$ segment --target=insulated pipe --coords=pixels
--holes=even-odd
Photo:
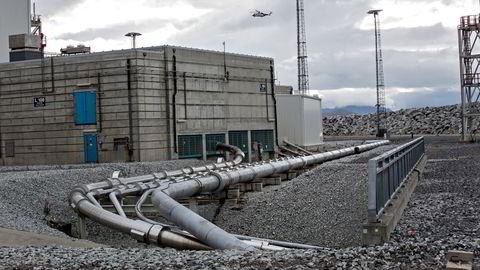
[[[216,173],[213,175],[185,181],[177,183],[171,183],[155,190],[152,194],[152,202],[159,211],[162,216],[173,222],[183,228],[204,243],[215,249],[249,249],[249,246],[239,240],[197,214],[196,214],[174,200],[192,196],[204,192],[218,192],[225,189],[228,186],[239,183],[252,181],[256,178],[266,177],[276,173],[280,173],[339,158],[361,152],[367,151],[389,143],[389,141],[381,141],[379,142],[308,156],[274,161],[256,166],[233,171]]]
[[[232,165],[236,165],[241,164],[245,157],[245,153],[238,147],[232,145],[226,144],[217,144],[216,148],[217,150],[228,151],[232,153],[234,157],[232,161],[234,164]]]
[[[158,173],[150,175],[127,178],[121,179],[121,181],[118,179],[109,179],[109,181],[87,184],[89,185],[82,185],[81,188],[86,191],[88,197],[95,205],[100,206],[96,201],[91,193],[88,193],[92,190],[99,189],[106,189],[118,184],[126,185],[131,184],[135,184],[141,182],[154,181],[158,179],[165,179],[171,177],[178,177],[183,175],[197,173],[212,170],[235,166],[242,163],[245,157],[245,153],[238,147],[226,144],[217,144],[217,150],[229,151],[233,156],[233,160],[221,163],[209,164],[204,166],[184,168],[185,169],[170,171],[165,171]]]
[[[136,239],[148,243],[180,249],[209,250],[210,248],[197,240],[192,238],[169,231],[168,229],[158,225],[153,225],[143,221],[137,220],[132,220],[112,213],[94,205],[86,198],[82,190],[77,189],[73,191],[70,197],[71,205],[75,210],[80,212],[87,217],[99,223],[123,233],[129,234]]]
[[[111,201],[114,206],[114,207],[119,215],[125,218],[126,218],[126,215],[117,198],[116,192],[113,192],[109,194],[109,197]]]

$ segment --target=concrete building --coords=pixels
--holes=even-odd
[[[275,149],[276,117],[274,90],[273,59],[260,57],[169,46],[156,47],[67,56],[0,64],[0,152],[3,165],[32,164],[53,164],[126,161],[149,161],[182,158],[212,158],[218,155],[214,148],[217,142],[226,142],[240,147],[253,158],[258,141],[266,155],[271,155]]]

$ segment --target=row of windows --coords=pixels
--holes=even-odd
[[[203,158],[203,135],[180,135],[178,138],[178,150],[180,159]],[[273,130],[254,130],[256,131],[251,131],[252,153],[256,153],[256,150],[259,144],[264,152],[274,152],[274,134]],[[226,134],[205,134],[206,152],[207,157],[220,156],[224,154],[220,151],[216,151],[217,144],[221,143],[225,143]],[[229,144],[239,147],[246,155],[248,152],[248,131],[228,131],[229,140]]]

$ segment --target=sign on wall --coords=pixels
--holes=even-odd
[[[267,92],[267,85],[265,84],[260,84],[260,92]]]
[[[45,107],[46,105],[46,98],[44,97],[34,97],[33,100],[34,107]]]

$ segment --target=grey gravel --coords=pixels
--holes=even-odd
[[[294,250],[277,252],[245,252],[237,251],[185,252],[168,249],[118,248],[76,249],[71,248],[49,247],[0,248],[0,269],[444,269],[448,250],[457,249],[475,252],[474,269],[480,269],[480,226],[479,195],[480,169],[478,168],[480,144],[459,144],[454,142],[455,138],[432,137],[427,139],[427,151],[429,158],[424,177],[420,182],[414,195],[390,242],[382,246],[374,247],[333,248],[319,251]],[[359,165],[367,157],[355,157],[336,163],[351,166]],[[417,233],[411,237],[406,233],[414,228]],[[255,219],[262,219],[262,215],[256,215]],[[295,229],[286,223],[285,227]],[[310,229],[305,226],[296,229]],[[336,167],[335,163],[327,166]],[[250,218],[245,223],[251,222]]]
[[[325,163],[285,184],[278,189],[260,193],[253,193],[248,196],[247,204],[240,210],[231,210],[225,206],[216,220],[216,224],[230,232],[258,237],[329,247],[347,247],[361,244],[361,225],[366,217],[367,195],[367,162],[358,162],[359,159],[367,159],[394,148],[394,144],[375,149],[369,152],[335,161]]]
[[[417,134],[458,134],[460,130],[460,115],[461,111],[459,105],[453,105],[451,106],[418,108],[406,109],[387,113],[387,127],[391,134],[400,135],[407,135],[412,133]],[[327,117],[323,119],[324,127],[324,135],[329,136],[356,135],[372,135],[376,133],[376,114],[368,114],[366,115],[354,115]],[[479,121],[475,120],[472,126],[475,132],[479,129]]]
[[[0,221],[0,226],[6,228],[45,234],[62,237],[69,237],[62,232],[47,226],[45,219],[44,208],[45,202],[48,201],[51,210],[48,219],[71,224],[77,217],[68,204],[68,196],[76,185],[103,181],[115,171],[120,170],[126,175],[131,176],[144,175],[165,170],[171,170],[189,166],[205,164],[200,161],[163,161],[160,162],[124,163],[93,165],[34,166],[1,167],[0,172]],[[98,230],[105,230],[92,222],[89,227],[89,234],[94,238]],[[118,237],[124,237],[119,233]]]

